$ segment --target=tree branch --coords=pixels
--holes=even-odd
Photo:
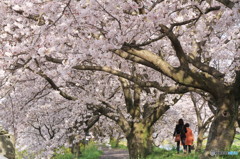
[[[62,96],[66,99],[71,100],[77,100],[77,98],[75,97],[73,97],[64,92],[55,84],[53,80],[41,71],[35,72],[33,71],[35,70],[33,70],[29,67],[27,67],[27,69],[41,76],[43,78],[50,84],[53,89],[59,91],[59,94]]]
[[[214,6],[216,7],[211,7],[206,9],[204,13],[206,14],[212,11],[220,10],[221,7],[219,6]]]
[[[45,123],[44,125],[48,132],[50,139],[53,139],[55,135],[54,131],[50,130],[50,129]],[[51,126],[50,125],[50,127],[51,127]],[[52,134],[51,135],[51,133],[52,133]]]
[[[146,60],[143,59],[134,55],[132,55],[127,52],[123,50],[116,50],[111,52],[113,52],[113,53],[125,59],[141,64],[149,67],[159,71],[161,72],[161,70],[160,70],[154,65]]]
[[[203,127],[207,127],[212,121],[214,117],[214,115],[213,115],[210,117],[204,122]]]
[[[141,58],[151,63],[165,75],[171,78],[181,84],[192,87],[199,88],[205,88],[206,86],[205,80],[209,81],[207,84],[210,84],[211,82],[211,88],[213,84],[214,85],[209,79],[206,79],[203,74],[196,72],[193,73],[192,70],[188,69],[180,68],[182,67],[176,68],[172,67],[171,65],[160,56],[157,55],[150,51],[146,50],[137,50],[132,48],[124,47],[121,49],[133,55]],[[203,80],[199,78],[201,76],[204,80]],[[200,76],[198,77],[196,78],[195,76]],[[184,55],[179,55],[182,56],[186,56]],[[185,59],[182,60],[185,61]],[[182,51],[181,54],[183,53]]]
[[[103,10],[104,11],[111,17],[115,20],[117,21],[118,25],[120,30],[122,30],[121,23],[118,19],[109,12],[96,0],[96,1]]]
[[[93,126],[94,126],[95,123],[99,120],[100,116],[101,115],[96,115],[92,116],[92,118],[86,121],[88,122],[86,122],[87,128],[84,129],[85,132],[89,131],[89,129]]]
[[[216,78],[220,79],[224,77],[224,74],[220,72],[216,69],[213,67],[207,65],[201,62],[200,60],[196,59],[192,59],[191,57],[187,56],[187,59],[189,63],[190,63],[197,68],[203,71],[204,72],[205,72],[211,75]]]
[[[124,78],[137,84],[141,87],[143,88],[146,87],[152,87],[164,92],[171,94],[185,93],[192,90],[196,90],[195,88],[182,86],[163,87],[160,86],[158,82],[154,81],[143,81],[137,77],[133,76],[117,70],[115,70],[109,67],[105,66],[89,66],[77,65],[72,67],[77,70],[84,70],[97,71],[101,71],[109,73],[117,76],[120,77]]]
[[[170,29],[166,26],[162,24],[160,24],[161,30],[162,33],[166,34],[166,35],[170,40],[173,46],[177,56],[180,62],[181,66],[185,67],[183,68],[188,68],[188,62],[186,58],[186,56],[181,45],[179,40],[178,39],[174,34],[175,33],[173,33],[171,28]],[[190,20],[185,22],[172,24],[172,26],[170,27],[178,26],[179,25],[183,25],[191,22],[195,20]]]
[[[145,14],[146,12],[145,13],[144,4],[142,7],[137,10],[139,10],[139,14]],[[139,5],[142,3],[142,0],[132,0],[135,2]]]
[[[201,112],[200,111],[202,110],[197,107],[197,102],[195,98],[194,97],[193,93],[191,92],[190,94],[192,102],[193,102],[194,107],[197,118],[198,126],[202,126],[203,125],[202,122]]]
[[[141,91],[142,91],[140,87],[136,84],[134,84],[134,105],[133,103],[134,109],[133,109],[134,111],[134,115],[132,116],[134,120],[136,118],[139,119],[140,119],[141,112],[140,109],[140,99]]]
[[[114,97],[117,92],[121,89],[120,85],[119,87],[117,87],[111,95],[107,98],[108,100]]]
[[[227,7],[231,9],[233,8],[235,3],[230,1],[231,0],[216,0],[221,3]]]
[[[165,95],[167,94],[163,94],[159,95],[158,101],[156,103],[156,107],[152,109],[150,114],[143,119],[146,120],[146,123],[150,128],[163,114],[170,108],[169,105],[165,104],[164,99],[165,99]]]
[[[50,27],[54,25],[61,19],[64,14],[64,13],[70,4],[71,0],[69,0],[65,7],[64,8],[61,14],[50,26],[46,28],[46,30],[50,28]]]
[[[130,89],[130,85],[128,81],[129,80],[127,80],[123,78],[119,77],[119,81],[121,82],[121,87],[122,85],[123,93],[125,98],[126,108],[127,106],[127,111],[132,117],[133,115],[133,104],[132,97]]]
[[[121,112],[115,113],[111,110],[103,106],[99,105],[94,105],[94,106],[90,104],[87,104],[88,109],[95,110],[93,111],[98,112],[103,115],[116,122],[121,128],[124,132],[125,134],[129,134],[130,132],[130,128],[129,124],[122,114]]]
[[[32,123],[29,123],[34,129],[38,130],[39,134],[37,135],[40,135],[46,142],[46,138],[43,136],[40,125],[39,127],[34,126]]]
[[[153,2],[152,6],[147,10],[152,11],[155,7],[156,5],[164,1],[165,0],[158,0],[155,2]]]
[[[47,61],[59,64],[63,64],[64,59],[63,61],[63,59],[59,59],[51,57],[46,55],[45,57]]]

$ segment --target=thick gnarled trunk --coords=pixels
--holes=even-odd
[[[144,158],[152,152],[153,145],[152,136],[152,132],[151,128],[147,128],[144,124],[140,123],[134,123],[134,124],[133,128],[131,132],[127,137],[128,147],[130,158],[131,159],[137,159]]]
[[[236,123],[238,116],[238,106],[236,101],[231,96],[227,96],[229,97],[224,98],[219,105],[217,113],[211,125],[207,144],[203,158],[208,158],[214,155],[214,152],[225,151],[226,151],[230,150],[236,131],[235,123]]]

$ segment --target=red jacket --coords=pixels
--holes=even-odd
[[[187,127],[186,130],[187,128],[187,132],[185,134],[186,136],[185,145],[193,145],[194,137],[191,129]]]

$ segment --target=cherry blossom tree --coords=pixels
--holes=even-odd
[[[100,100],[96,103],[89,103],[88,108],[105,116],[109,118],[115,122],[122,130],[127,140],[129,153],[131,158],[139,158],[144,157],[152,152],[152,140],[153,126],[160,117],[168,110],[170,105],[174,104],[178,101],[178,97],[173,99],[172,103],[166,102],[165,97],[166,99],[166,94],[157,93],[156,89],[153,93],[149,92],[147,93],[143,90],[136,84],[132,84],[127,80],[123,78],[119,78],[121,85],[123,93],[121,99],[125,100],[125,104],[119,103],[115,101],[116,105],[106,99],[104,100]],[[116,98],[112,99],[116,101]]]
[[[54,153],[55,149],[65,145],[66,146],[71,148],[72,152],[77,155],[81,149],[76,148],[80,141],[84,139],[85,132],[93,126],[97,119],[91,112],[87,110],[85,105],[80,104],[74,100],[70,101],[65,99],[57,93],[59,91],[52,91],[52,87],[51,82],[50,82],[41,76],[27,72],[30,74],[22,74],[22,76],[10,76],[7,80],[3,82],[1,93],[1,101],[0,105],[1,109],[0,113],[1,115],[1,124],[14,136],[14,145],[19,151],[26,150],[30,153],[28,154],[35,153],[34,158],[44,156],[50,156]]]
[[[167,93],[176,92],[197,91],[201,90],[209,93],[215,103],[217,111],[210,129],[205,156],[208,156],[211,150],[228,150],[231,146],[235,133],[234,125],[238,118],[240,77],[239,66],[239,13],[239,2],[235,0],[192,1],[188,0],[179,1],[157,0],[153,1],[147,0],[118,1],[100,0],[74,0],[52,1],[36,0],[32,1],[12,0],[14,1],[2,0],[0,13],[7,16],[1,16],[1,64],[4,71],[15,71],[15,76],[30,71],[40,76],[49,82],[54,89],[67,99],[74,100],[73,96],[67,94],[58,85],[54,85],[53,81],[58,84],[64,83],[62,78],[56,78],[55,74],[64,77],[65,81],[76,72],[72,70],[88,70],[103,71],[126,79],[134,83],[141,89],[145,89],[151,87]],[[128,63],[134,63],[143,69],[137,73],[141,75],[130,74],[132,67]],[[167,76],[168,84],[160,85],[160,74]]]
[[[174,105],[180,98],[177,96],[173,96],[162,93],[156,89],[142,88],[136,84],[122,77],[118,74],[115,76],[104,73],[98,72],[94,72],[91,76],[88,85],[84,85],[88,98],[80,100],[87,105],[88,109],[107,117],[117,124],[120,128],[127,140],[129,153],[131,158],[135,158],[144,157],[152,152],[152,140],[153,126],[160,117],[168,110],[170,105]],[[141,69],[133,66],[131,74],[135,74],[136,77],[139,78],[138,73]],[[173,94],[176,90],[172,88],[172,92]],[[82,72],[87,74],[90,72]],[[87,99],[90,98],[91,100]]]

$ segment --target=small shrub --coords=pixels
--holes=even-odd
[[[111,139],[109,144],[110,144],[112,148],[115,148],[117,146],[117,142],[116,139]]]
[[[69,148],[63,147],[58,148],[60,149],[56,149],[54,154],[52,158],[50,159],[73,159],[74,157],[74,156],[71,152]]]
[[[122,142],[124,141],[117,141],[116,139],[112,139],[111,141],[110,139],[110,144],[112,148],[126,149],[128,149],[127,146]],[[118,143],[117,144],[117,142],[118,142]]]
[[[15,154],[16,152],[16,159],[24,159],[22,158],[26,159],[29,159],[36,158],[36,154],[28,152],[27,150],[20,151],[16,150]]]
[[[102,152],[103,151],[98,150],[98,149],[94,142],[91,142],[87,145],[86,145],[85,149],[82,150],[82,154],[80,158],[81,159],[97,159],[101,156]]]

